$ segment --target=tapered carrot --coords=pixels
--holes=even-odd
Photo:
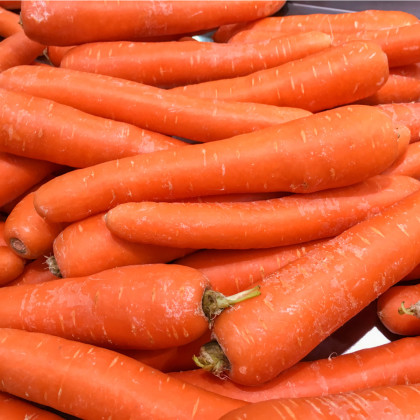
[[[0,86],[10,90],[19,91],[54,100],[92,114],[125,122],[158,132],[201,142],[222,139],[309,115],[309,111],[294,108],[270,106],[262,104],[224,102],[176,95],[167,90],[107,76],[54,67],[18,66],[0,74]]]
[[[400,420],[417,419],[420,408],[420,385],[415,384],[411,385],[401,385],[377,387],[356,392],[351,392],[340,394],[335,394],[322,397],[316,397],[293,399],[282,399],[266,401],[248,405],[244,408],[236,409],[222,416],[219,420],[242,420],[249,419],[258,420],[271,419],[292,420],[298,418],[307,418],[323,420],[331,419],[350,420],[357,418],[362,420],[375,418]]]
[[[331,108],[358,100],[373,94],[385,83],[388,77],[389,69],[386,56],[378,44],[371,42],[354,41],[324,50],[274,68],[259,71],[246,76],[238,77],[234,79],[223,79],[175,88],[170,91],[186,95],[214,99],[261,103],[282,106],[291,106],[306,109],[313,112]]]
[[[420,180],[420,145],[419,141],[414,143],[410,144],[404,154],[399,157],[390,167],[383,172],[383,174],[392,175],[404,175],[413,177]]]
[[[217,395],[181,382],[128,357],[106,349],[45,334],[9,329],[0,329],[0,375],[3,380],[0,385],[0,389],[9,393],[81,418],[96,420],[105,418],[147,420],[152,418],[157,420],[170,419],[188,420],[195,419],[212,420],[246,403]],[[81,390],[81,377],[84,385]]]
[[[383,175],[374,177],[356,185],[313,193],[296,194],[276,199],[239,203],[177,203],[149,202],[127,203],[116,206],[106,214],[106,226],[117,236],[129,241],[157,245],[201,249],[238,249],[267,248],[295,244],[334,236],[360,221],[380,211],[384,208],[420,189],[420,182],[410,177],[388,177]]]
[[[90,275],[108,269],[128,265],[140,264],[163,263],[169,262],[185,255],[193,250],[132,243],[121,239],[112,234],[106,226],[103,214],[98,214],[68,225],[55,239],[53,245],[53,253],[58,270],[63,277],[76,277]]]
[[[418,216],[420,205],[420,192],[415,192],[380,213],[352,227],[269,276],[260,283],[261,295],[249,301],[240,303],[233,311],[224,311],[215,321],[213,328],[214,338],[218,344],[203,348],[203,352],[196,361],[207,370],[224,372],[236,383],[247,385],[257,385],[268,381],[303,358],[324,339],[406,275],[420,262],[420,220]],[[213,363],[210,356],[214,356]]]
[[[0,151],[35,159],[39,159],[73,167],[84,167],[122,157],[185,146],[185,142],[152,132],[124,123],[91,115],[79,110],[47,99],[35,97],[31,95],[0,89],[0,100],[4,104],[0,116],[1,129],[0,134]],[[23,112],[26,119],[20,118]]]
[[[312,32],[243,45],[239,44],[221,44],[206,42],[161,42],[147,43],[119,42],[89,43],[73,48],[63,57],[60,66],[66,68],[108,75],[160,87],[172,87],[218,79],[229,78],[246,75],[256,71],[280,65],[286,62],[298,59],[330,47],[331,41],[329,36],[321,32]]]
[[[227,379],[220,379],[203,370],[194,370],[179,372],[173,372],[171,376],[192,384],[222,395],[250,402],[255,402],[279,398],[293,398],[323,396],[331,394],[353,391],[380,386],[418,383],[420,373],[419,369],[417,349],[420,339],[419,337],[401,339],[376,347],[363,349],[352,353],[311,361],[300,362],[286,370],[267,383],[259,386],[250,387],[239,385]]]
[[[40,4],[36,1],[26,1],[22,3],[21,16],[23,27],[29,37],[47,45],[69,45],[100,41],[137,40],[147,37],[181,34],[203,30],[209,30],[224,24],[238,22],[249,21],[270,15],[278,10],[284,5],[285,1],[226,1],[222,3],[216,0],[192,2],[182,2],[170,0],[163,3],[148,2],[88,1],[52,2]]]
[[[133,201],[175,199],[224,193],[285,191],[292,192],[311,192],[353,184],[381,172],[391,164],[401,152],[398,135],[389,116],[376,108],[356,105],[327,111],[250,133],[211,143],[192,145],[178,149],[158,152],[125,158],[69,172],[46,183],[36,191],[34,199],[35,208],[43,216],[52,221],[73,221],[111,208],[121,203]],[[247,178],[243,177],[243,169],[247,167]]]
[[[0,3],[0,36],[4,38],[8,37],[18,32],[22,32],[22,28],[19,22],[19,15],[13,12],[6,10]]]

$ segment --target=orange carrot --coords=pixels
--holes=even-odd
[[[420,410],[420,384],[408,385],[383,386],[359,391],[340,394],[334,394],[322,397],[314,397],[293,399],[287,398],[267,401],[251,404],[243,408],[236,409],[220,418],[220,420],[240,420],[251,419],[256,420],[273,419],[290,420],[299,418],[308,418],[316,420],[350,420],[355,419],[366,420],[374,418],[401,420],[416,419]]]
[[[130,201],[178,199],[223,193],[286,191],[291,192],[311,192],[354,184],[383,171],[394,161],[401,152],[397,133],[392,124],[391,118],[377,108],[355,105],[327,111],[250,133],[211,143],[192,145],[186,147],[125,158],[69,172],[42,185],[35,193],[34,202],[36,210],[51,221],[74,221]],[[247,168],[247,178],[243,177],[243,168]]]
[[[269,276],[260,283],[261,295],[255,298],[237,305],[234,311],[226,310],[214,321],[213,336],[216,341],[209,347],[205,346],[197,362],[207,370],[226,373],[236,384],[257,385],[268,381],[303,358],[324,339],[409,273],[420,261],[420,221],[418,214],[420,207],[420,192],[415,192],[378,214],[352,227]]]
[[[404,175],[413,177],[420,180],[420,142],[416,142],[409,145],[406,151],[387,169],[382,173],[389,175]]]
[[[110,350],[45,334],[9,329],[0,329],[0,375],[3,380],[0,385],[1,390],[26,399],[84,419],[99,419],[103,418],[148,420],[152,418],[156,420],[170,419],[187,420],[193,419],[212,420],[246,403],[217,395],[181,382],[128,357]]]
[[[374,94],[387,81],[389,70],[387,57],[377,43],[356,41],[327,49],[300,59],[286,63],[280,66],[232,79],[223,79],[175,88],[171,92],[203,98],[270,104],[280,106],[290,106],[306,109],[313,112],[331,108],[358,100]]]
[[[420,265],[419,265],[415,267],[408,275],[404,277],[403,281],[410,280],[419,280],[420,278]]]
[[[237,33],[231,37],[228,41],[229,44],[238,42],[243,43],[253,42],[267,40],[280,37],[286,37],[291,36],[297,34],[291,34],[283,32],[275,32],[275,33],[267,31],[248,29],[250,30],[243,30]],[[307,34],[314,31],[308,32],[302,32],[302,34]]]
[[[277,66],[290,61],[298,59],[330,47],[331,41],[329,36],[321,32],[312,32],[243,45],[239,44],[221,44],[194,41],[188,42],[173,42],[135,43],[127,41],[98,43],[90,43],[75,47],[65,54],[61,62],[61,67],[118,77],[155,86],[166,87],[171,87],[220,79],[246,75],[256,71]]]
[[[19,15],[13,12],[7,10],[0,4],[0,36],[4,38],[8,37],[18,32],[22,32],[22,28],[19,23]]]
[[[420,189],[420,182],[410,177],[389,177],[383,175],[370,178],[359,184],[312,193],[295,194],[276,199],[237,203],[194,203],[134,202],[117,205],[106,214],[106,225],[116,236],[129,241],[164,246],[201,249],[237,249],[268,248],[295,244],[335,236],[362,220],[377,213],[386,207]]]
[[[12,9],[16,10],[20,9],[21,5],[21,1],[19,0],[1,0],[0,2],[0,6],[6,9]]]
[[[310,111],[287,107],[278,107],[261,104],[243,103],[233,103],[188,97],[174,94],[170,91],[125,80],[107,76],[54,67],[18,66],[0,74],[0,87],[54,100],[92,114],[129,123],[146,129],[201,142],[221,139],[252,131],[309,115]]]
[[[7,246],[0,246],[0,287],[12,281],[22,274],[25,264],[24,260],[18,256]]]
[[[111,233],[106,226],[103,213],[84,219],[69,225],[57,236],[53,244],[53,250],[56,267],[63,277],[78,277],[93,274],[108,269],[127,265],[161,263],[165,263],[188,254],[189,250],[185,249],[138,244],[122,240]]]
[[[62,47],[58,46],[47,46],[45,54],[47,58],[51,64],[57,67],[59,67],[62,59],[67,52],[75,46],[66,46]]]
[[[30,38],[47,45],[71,45],[99,41],[140,40],[145,37],[161,36],[186,33],[212,29],[224,24],[254,20],[273,14],[283,6],[286,1],[226,1],[222,3],[215,1],[180,2],[176,0],[170,0],[163,4],[152,2],[85,1],[57,2],[40,3],[36,1],[26,1],[22,3],[21,16],[24,30]]]
[[[4,103],[0,117],[1,126],[0,135],[0,150],[6,152],[30,158],[44,160],[74,167],[85,167],[117,158],[185,146],[185,142],[152,132],[124,123],[91,115],[79,110],[47,99],[35,97],[31,95],[0,89],[0,101]],[[23,112],[26,119],[20,118]]]
[[[255,402],[280,398],[293,398],[323,396],[331,394],[353,391],[380,386],[418,383],[420,376],[417,349],[420,341],[420,337],[412,337],[398,340],[379,346],[364,349],[351,353],[313,361],[300,362],[286,370],[270,381],[260,386],[249,387],[236,384],[228,379],[220,379],[201,369],[171,373],[171,376],[194,385],[228,397],[250,402]]]

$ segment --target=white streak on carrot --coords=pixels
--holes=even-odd
[[[113,367],[117,362],[119,358],[119,356],[116,356],[112,361],[109,366],[109,368]]]
[[[196,403],[194,405],[192,413],[192,418],[194,418],[197,413],[198,409],[198,405],[199,405],[200,398],[198,396]]]
[[[381,232],[377,229],[373,227],[370,227],[370,229],[376,233],[384,238],[386,237],[381,233],[383,232]]]
[[[408,232],[406,230],[404,225],[398,224],[397,223],[398,228],[407,236],[409,237],[410,236]]]

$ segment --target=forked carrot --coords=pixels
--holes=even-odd
[[[193,419],[212,420],[246,403],[220,396],[179,381],[127,356],[102,348],[45,334],[9,329],[0,329],[0,375],[3,380],[0,385],[1,390],[71,415],[86,419],[115,418],[115,419],[158,420],[170,419],[189,420]],[[83,378],[83,392],[81,392],[81,371]],[[28,371],[32,374],[21,374]]]
[[[269,276],[260,283],[261,295],[222,313],[214,322],[213,335],[218,344],[203,348],[197,362],[207,370],[227,374],[234,382],[245,385],[257,385],[269,381],[300,360],[329,335],[405,276],[420,263],[420,221],[418,214],[420,207],[420,192],[415,192],[378,214],[352,227]]]
[[[420,180],[420,145],[419,141],[414,143],[410,144],[404,154],[397,158],[395,162],[387,169],[382,173],[389,175],[404,175],[413,177]]]
[[[19,22],[19,15],[13,12],[7,10],[0,4],[0,36],[4,38],[8,37],[18,32],[22,32],[22,28]]]
[[[165,200],[219,194],[284,191],[289,192],[311,192],[354,184],[383,171],[397,158],[408,142],[408,138],[398,135],[389,116],[376,108],[356,105],[327,111],[250,133],[211,143],[191,145],[174,150],[161,151],[121,159],[69,172],[42,185],[35,193],[34,202],[36,210],[51,221],[74,221],[104,211],[124,202],[148,200]],[[243,168],[247,168],[247,178],[243,177]],[[404,146],[397,144],[403,140]]]
[[[286,63],[280,66],[258,71],[249,75],[230,79],[223,79],[175,88],[170,91],[181,94],[204,98],[244,102],[252,102],[283,106],[289,106],[301,108],[314,112],[339,106],[355,101],[374,94],[387,80],[389,72],[387,57],[378,44],[371,42],[354,41],[338,46],[329,48],[297,60]]]

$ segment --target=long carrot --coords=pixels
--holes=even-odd
[[[413,177],[420,180],[420,142],[416,142],[409,145],[406,151],[387,169],[382,173],[389,175],[404,175]]]
[[[386,82],[389,72],[387,57],[378,44],[371,42],[354,41],[318,52],[297,60],[275,67],[232,79],[223,79],[175,88],[170,91],[181,94],[204,98],[261,103],[282,106],[290,106],[306,109],[314,112],[353,102],[373,94]]]
[[[89,43],[73,48],[63,57],[60,66],[66,68],[108,75],[160,87],[171,87],[225,78],[229,78],[246,75],[259,70],[280,65],[286,62],[298,59],[330,47],[331,41],[329,36],[321,32],[313,32],[244,45],[240,44],[222,44],[192,41],[188,42],[174,42],[134,43],[129,41],[97,43]]]
[[[210,347],[205,346],[197,362],[208,370],[224,372],[236,383],[247,385],[257,385],[268,381],[303,358],[324,339],[406,275],[420,262],[420,220],[418,216],[420,205],[420,193],[416,192],[384,210],[379,214],[359,223],[267,277],[260,283],[261,295],[249,301],[240,303],[233,311],[224,311],[215,321],[213,328],[215,343]],[[214,356],[214,362],[205,356]]]
[[[376,108],[356,105],[327,111],[282,124],[232,138],[204,144],[192,145],[171,151],[161,151],[113,161],[69,172],[46,183],[36,191],[34,199],[35,208],[43,216],[52,221],[70,221],[80,219],[130,201],[175,199],[223,193],[286,191],[291,192],[311,192],[348,185],[361,181],[384,170],[394,161],[401,152],[398,143],[398,135],[392,124],[390,117]],[[246,180],[242,174],[246,167],[247,173]]]
[[[2,6],[0,4],[0,36],[4,38],[8,37],[18,32],[22,32],[22,28],[19,22],[19,15],[13,12],[7,10]]]
[[[333,419],[348,420],[356,419],[365,420],[375,418],[401,420],[416,420],[420,409],[420,385],[414,384],[412,385],[401,385],[377,387],[356,392],[351,392],[326,396],[294,399],[282,399],[266,401],[249,405],[242,409],[237,409],[221,417],[220,420],[242,420],[249,419],[258,420],[271,419],[292,420],[298,418],[307,418],[323,420]]]
[[[79,110],[47,99],[35,97],[31,95],[0,89],[0,101],[4,104],[0,116],[1,129],[0,134],[0,150],[6,152],[30,158],[44,160],[73,167],[84,167],[118,158],[185,146],[185,142],[178,140],[124,123],[91,115]],[[25,119],[20,118],[25,113]]]
[[[194,419],[212,420],[245,403],[223,397],[181,382],[128,357],[106,349],[45,334],[9,329],[0,329],[0,375],[3,380],[0,385],[0,389],[9,393],[81,418],[96,420],[107,418],[134,420],[165,419],[189,420]]]
[[[311,114],[308,111],[289,107],[278,107],[261,104],[243,103],[233,103],[188,97],[174,94],[167,90],[107,76],[54,67],[18,66],[0,74],[0,86],[7,89],[26,93],[54,100],[92,114],[125,122],[158,132],[201,142],[221,139],[284,122]]]
[[[420,373],[417,350],[420,341],[420,337],[398,339],[377,347],[367,348],[347,354],[311,361],[300,362],[286,370],[270,381],[259,386],[248,387],[236,384],[228,379],[220,379],[201,369],[170,373],[171,376],[192,384],[219,394],[249,402],[255,402],[280,398],[293,398],[323,396],[331,394],[353,391],[380,386],[406,384],[415,384],[419,382]]]
[[[71,224],[59,233],[53,244],[53,251],[56,267],[63,277],[78,277],[93,274],[108,269],[127,265],[161,263],[166,263],[181,257],[192,251],[186,249],[139,244],[125,241],[113,235],[106,226],[103,212]]]

